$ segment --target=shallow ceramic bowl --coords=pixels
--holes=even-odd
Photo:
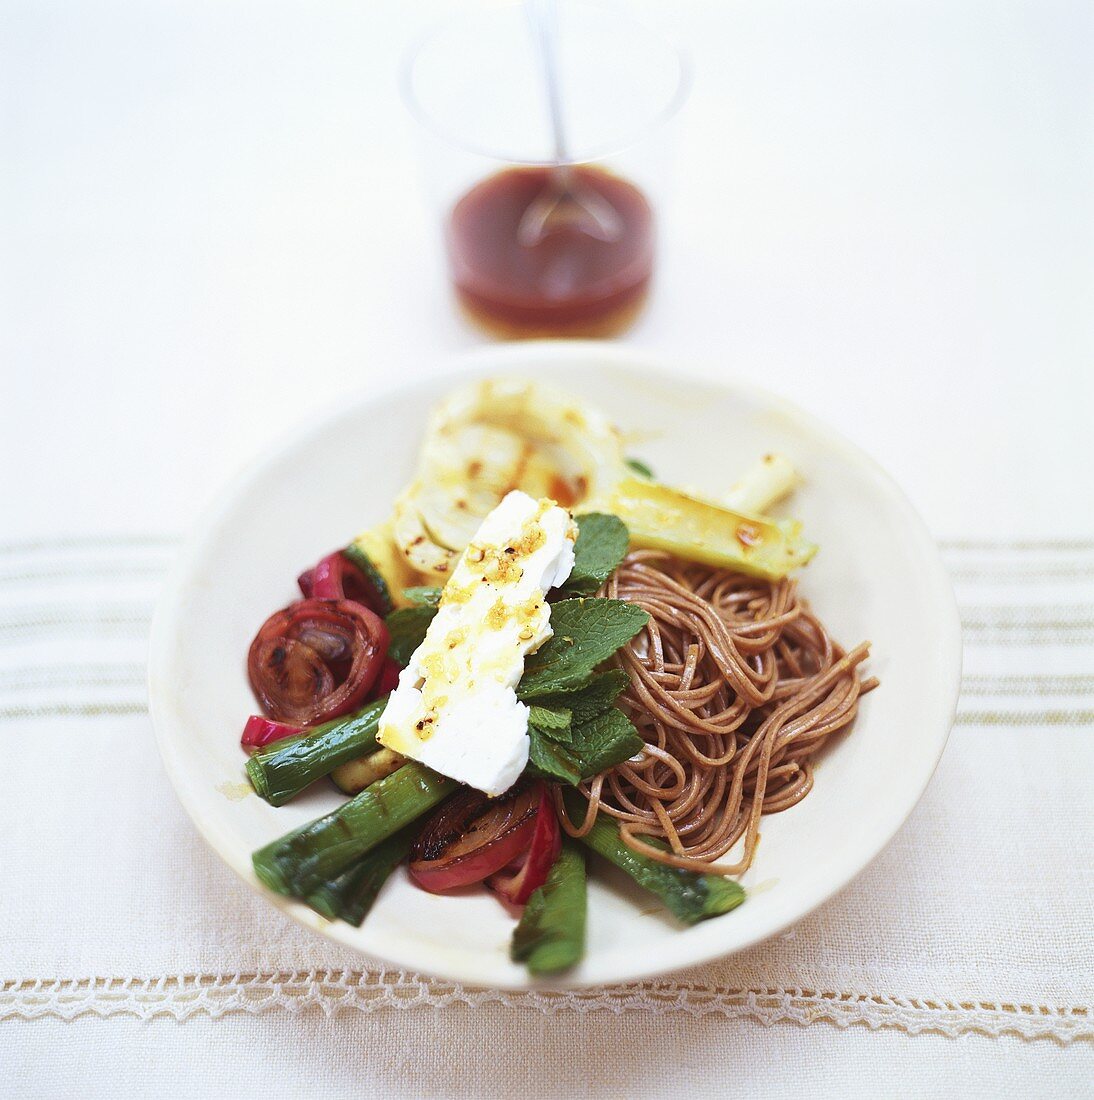
[[[854,730],[829,747],[817,763],[815,790],[789,812],[765,817],[757,859],[742,881],[751,896],[737,911],[686,929],[621,876],[594,863],[590,886],[587,956],[579,968],[551,985],[584,985],[633,979],[714,959],[754,944],[802,918],[849,883],[890,841],[920,798],[943,750],[956,706],[960,668],[959,624],[951,588],[928,532],[902,493],[870,459],[791,404],[750,387],[685,380],[677,366],[604,344],[550,342],[499,346],[469,356],[464,375],[415,383],[381,396],[350,399],[336,412],[309,426],[234,483],[188,543],[162,597],[153,632],[149,693],[161,752],[179,797],[208,843],[253,889],[263,890],[251,872],[251,851],[335,806],[342,798],[325,780],[284,808],[274,809],[255,796],[239,797],[245,777],[238,735],[254,705],[245,673],[245,655],[253,634],[268,614],[293,599],[297,572],[388,514],[394,498],[411,474],[427,411],[443,392],[469,378],[505,374],[549,382],[605,409],[662,479],[718,494],[752,461],[769,450],[785,451],[806,478],[789,506],[822,550],[801,578],[802,591],[842,642],[873,641],[870,666],[883,685],[864,700]],[[269,901],[321,935],[400,967],[480,985],[518,987],[536,984],[507,957],[513,921],[486,892],[445,899],[416,889],[399,869],[360,928],[327,921],[294,901],[266,892]]]

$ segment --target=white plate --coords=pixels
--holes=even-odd
[[[587,957],[577,970],[548,984],[577,986],[632,979],[707,961],[753,944],[797,921],[849,883],[889,842],[920,798],[940,757],[953,719],[960,677],[959,623],[951,588],[929,534],[902,493],[873,462],[822,425],[780,399],[741,385],[714,385],[620,347],[596,343],[543,342],[496,346],[469,356],[464,375],[417,383],[381,396],[357,398],[310,426],[234,483],[188,544],[162,597],[151,637],[150,698],[160,749],[180,799],[209,844],[251,886],[262,891],[251,870],[251,851],[338,804],[340,797],[325,781],[280,810],[242,792],[245,778],[238,734],[254,707],[245,672],[245,654],[255,630],[271,612],[293,599],[297,572],[388,514],[393,499],[411,473],[427,410],[442,394],[469,377],[511,373],[552,383],[600,406],[633,438],[632,448],[665,479],[715,493],[725,489],[747,464],[770,449],[787,453],[807,478],[790,505],[822,550],[803,575],[802,590],[844,645],[872,640],[871,668],[883,685],[864,700],[855,729],[825,751],[816,768],[816,788],[799,807],[765,818],[757,858],[742,882],[752,893],[742,908],[684,930],[623,878],[596,870],[590,884]],[[471,983],[511,988],[536,984],[507,955],[513,922],[489,895],[438,898],[412,887],[400,869],[360,928],[327,921],[296,902],[265,892],[271,902],[320,934],[397,966]]]

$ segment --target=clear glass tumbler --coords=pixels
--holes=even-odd
[[[675,121],[690,89],[690,68],[685,56],[662,35],[617,9],[566,0],[531,0],[527,3],[474,7],[426,34],[411,50],[403,70],[403,91],[410,110],[420,123],[427,185],[442,222],[449,269],[458,302],[473,320],[497,336],[611,336],[625,329],[639,313],[652,283],[658,215],[666,196]],[[541,47],[548,13],[557,92],[553,104]]]

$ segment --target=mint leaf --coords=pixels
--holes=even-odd
[[[560,587],[560,591],[567,595],[591,595],[596,592],[623,560],[629,546],[629,533],[625,524],[617,516],[601,513],[590,513],[576,517],[579,533],[574,547],[575,563],[570,576]]]
[[[571,740],[571,729],[572,715],[570,710],[563,708],[553,709],[537,705],[530,706],[529,725],[534,727],[552,740],[567,743]]]
[[[567,750],[582,773],[582,778],[589,778],[634,756],[644,748],[644,741],[628,718],[618,709],[613,706],[599,716],[573,728],[571,744]]]
[[[436,608],[427,606],[417,606],[398,610],[385,619],[390,635],[388,655],[403,668],[407,666],[411,657],[424,638],[429,625],[436,613]]]
[[[591,680],[593,669],[612,655],[646,625],[649,616],[642,609],[620,600],[579,598],[560,601],[552,605],[550,619],[554,635],[526,661],[525,673],[518,686],[518,697],[526,701],[542,695],[584,686]]]
[[[650,480],[654,480],[655,476],[653,471],[646,463],[639,459],[635,458],[626,458],[625,463],[631,470],[643,477]]]
[[[525,771],[538,778],[556,782],[560,781],[575,787],[582,780],[583,774],[566,746],[555,741],[546,733],[529,723],[529,763]]]
[[[610,708],[629,681],[627,673],[621,669],[612,669],[593,676],[586,684],[575,690],[538,696],[532,708],[533,716],[538,712],[548,712],[566,710],[571,716],[571,726],[580,726],[603,713]]]
[[[632,724],[620,710],[610,705],[603,712],[580,724],[570,726],[565,744],[557,735],[557,730],[530,720],[529,725],[530,748],[529,752],[530,770],[537,776],[574,785],[632,757],[643,748],[644,743]],[[553,712],[536,705],[534,712],[538,717]],[[554,714],[571,714],[567,711]]]
[[[530,765],[528,770],[539,777],[551,780],[560,780],[572,784],[580,782],[581,772],[570,759],[565,747],[571,741],[571,710],[564,708],[554,709],[532,704],[530,708],[528,732],[530,740],[529,755]]]
[[[439,606],[443,588],[435,586],[421,586],[403,589],[403,596],[416,606],[436,608]]]
[[[631,739],[620,736],[620,746],[615,752],[605,749],[605,742],[611,740],[601,726],[591,724],[613,708],[613,702],[628,681],[627,674],[618,668],[595,676],[587,685],[574,691],[542,696],[530,708],[529,730],[530,744],[530,770],[539,777],[574,785],[638,751]],[[624,754],[601,766],[604,759],[616,756],[616,752]],[[619,731],[613,727],[608,734]]]

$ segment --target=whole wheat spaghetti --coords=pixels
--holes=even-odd
[[[642,753],[581,785],[589,804],[585,821],[573,824],[558,804],[564,829],[574,837],[589,831],[599,812],[617,818],[626,845],[655,860],[691,870],[735,875],[749,868],[757,846],[761,815],[785,810],[802,800],[813,787],[812,758],[827,740],[852,724],[861,695],[876,685],[876,680],[861,680],[858,667],[868,654],[868,642],[844,653],[798,594],[794,580],[766,581],[698,563],[681,561],[661,551],[641,550],[630,553],[600,594],[637,604],[651,615],[648,626],[619,652],[614,661],[629,674],[630,684],[618,701],[647,743]],[[743,852],[736,862],[718,862],[744,837]]]

